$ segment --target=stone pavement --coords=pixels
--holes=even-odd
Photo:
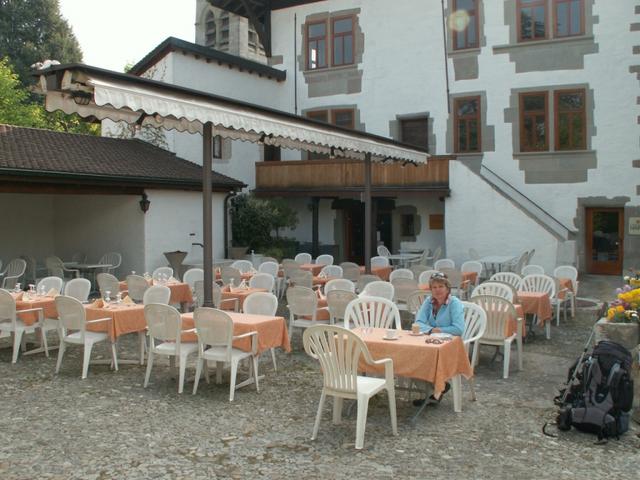
[[[518,373],[514,356],[509,380],[501,379],[501,361],[491,362],[492,348],[482,349],[476,384],[478,401],[470,402],[467,382],[463,382],[464,394],[463,413],[454,414],[449,393],[437,407],[428,407],[415,426],[408,421],[415,410],[404,393],[398,393],[399,436],[392,437],[386,398],[382,395],[370,403],[364,451],[354,451],[355,414],[333,427],[328,401],[317,441],[309,441],[322,380],[316,364],[302,352],[299,329],[293,337],[294,354],[278,353],[278,374],[274,373],[268,354],[260,365],[265,376],[258,394],[251,386],[237,391],[234,403],[228,403],[228,386],[202,383],[196,396],[190,394],[191,385],[185,385],[185,394],[178,395],[176,381],[165,362],[154,365],[150,387],[143,390],[144,367],[124,365],[119,372],[110,372],[107,366],[91,365],[88,379],[80,380],[81,349],[68,350],[60,375],[54,375],[55,359],[40,355],[21,357],[16,365],[10,365],[10,349],[0,349],[0,407],[0,479],[223,478],[336,478],[340,479],[443,478],[593,478],[640,479],[640,426],[635,423],[626,435],[605,445],[594,445],[596,437],[571,430],[553,438],[542,435],[542,424],[554,419],[556,410],[552,400],[570,365],[581,351],[595,317],[593,310],[581,309],[577,317],[552,326],[552,339],[547,341],[542,333],[525,345],[524,370]],[[618,281],[609,277],[582,278],[581,296],[609,299]],[[135,335],[124,339],[121,350],[134,354],[137,345]],[[108,359],[108,350],[101,346],[95,354]],[[10,344],[3,338],[0,348]]]

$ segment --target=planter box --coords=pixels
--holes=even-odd
[[[608,322],[603,318],[596,323],[595,339],[596,343],[602,340],[609,340],[620,344],[631,351],[640,343],[640,325],[637,323],[622,323]]]

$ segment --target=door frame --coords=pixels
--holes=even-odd
[[[585,207],[585,247],[586,265],[587,273],[598,274],[618,275],[622,274],[623,268],[624,246],[624,229],[625,223],[623,207]],[[618,230],[619,234],[618,247],[618,262],[600,262],[594,261],[592,257],[593,243],[593,212],[618,212]]]

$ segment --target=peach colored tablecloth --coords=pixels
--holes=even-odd
[[[146,323],[144,315],[144,306],[139,304],[135,305],[115,305],[113,304],[108,307],[96,307],[90,304],[85,306],[86,316],[87,320],[91,320],[108,317],[113,320],[110,322],[99,322],[95,324],[87,325],[87,330],[102,332],[108,332],[112,341],[121,335],[143,331],[146,329]]]
[[[327,277],[313,276],[313,285],[320,285],[324,286],[327,282],[333,279],[338,278],[336,277]]]
[[[16,311],[34,308],[43,308],[43,318],[57,318],[58,316],[54,297],[42,296],[38,295],[32,296],[25,296],[25,294],[17,294],[12,293],[14,299],[17,297],[22,299],[16,301]],[[38,321],[38,317],[39,313],[37,311],[21,314],[18,312],[17,317],[26,325],[31,325]]]
[[[175,304],[192,303],[193,299],[191,290],[188,284],[180,282],[170,282],[165,285],[170,289],[171,293],[169,304]],[[126,281],[119,281],[119,287],[120,291],[124,291],[128,289]],[[148,281],[149,285],[153,285],[153,281]]]
[[[233,321],[234,331],[234,335],[239,335],[253,331],[258,331],[258,354],[272,348],[280,348],[289,353],[291,350],[286,324],[284,318],[276,316],[252,315],[234,312],[225,312],[229,314]],[[233,346],[244,351],[251,351],[251,339],[247,338],[233,342]],[[194,327],[193,316],[193,312],[182,314],[183,324],[183,329],[189,329]],[[197,335],[194,333],[185,333],[182,337],[182,342],[192,342],[197,341]]]
[[[469,378],[474,374],[460,337],[456,337],[452,340],[439,345],[425,343],[426,336],[413,336],[407,331],[401,331],[398,340],[390,341],[382,339],[386,333],[386,329],[372,329],[371,333],[365,334],[361,328],[352,330],[364,340],[374,360],[379,360],[385,358],[392,358],[394,375],[426,381],[434,384],[434,393],[443,392],[446,381],[459,374]],[[368,373],[384,374],[383,368],[367,365],[361,358],[360,369]]]
[[[552,315],[552,308],[548,293],[518,291],[517,294],[519,303],[522,307],[523,314],[533,314],[537,315],[537,320],[538,324],[543,324],[544,322],[551,321]]]
[[[231,291],[227,290],[226,289],[222,291],[222,297],[221,295],[222,300],[236,298],[238,299],[239,309],[242,310],[243,304],[246,297],[252,293],[259,292],[266,292],[268,289],[260,288],[249,288],[245,289]]]
[[[301,264],[300,267],[302,269],[311,272],[313,276],[317,276],[321,271],[324,267],[326,265],[320,264]]]
[[[246,273],[241,273],[241,279],[246,280],[247,282],[252,278],[255,273],[253,272],[244,272]],[[216,272],[215,279],[216,280],[221,280],[222,278],[221,272]]]
[[[377,276],[381,278],[380,279],[385,281],[389,281],[389,276],[392,271],[393,271],[393,267],[391,266],[388,266],[384,267],[376,267],[372,268],[372,274]],[[360,273],[363,274],[365,273],[365,268],[364,266],[360,266]]]
[[[566,293],[563,289],[567,289],[571,292],[573,292],[573,283],[571,279],[569,278],[558,278],[558,287],[559,285],[558,298],[560,299],[564,299],[566,295]]]

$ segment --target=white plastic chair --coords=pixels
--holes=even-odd
[[[268,293],[273,293],[274,288],[275,284],[275,279],[271,274],[265,273],[257,273],[252,276],[249,281],[249,288],[262,288],[266,289]]]
[[[239,298],[232,298],[222,299],[222,292],[221,288],[218,284],[214,283],[212,285],[212,300],[214,307],[223,310],[232,310],[237,312],[239,308]],[[204,300],[204,280],[199,280],[195,282],[194,291],[195,307],[202,307]]]
[[[401,326],[400,313],[398,307],[391,301],[384,298],[376,297],[360,297],[351,301],[347,306],[345,310],[344,323],[345,328],[349,329],[352,322],[355,328],[376,328],[401,330]]]
[[[334,259],[335,258],[331,255],[327,254],[322,254],[317,257],[315,261],[316,264],[329,265],[333,265]]]
[[[36,329],[40,329],[43,341],[43,347],[48,358],[48,347],[46,341],[46,337],[42,331],[43,319],[43,308],[26,309],[18,311],[16,309],[16,303],[13,297],[8,291],[0,289],[0,332],[1,336],[8,334],[13,334],[13,348],[12,363],[16,363],[24,334],[35,333]],[[21,319],[17,317],[17,313],[26,313],[29,312],[38,312],[38,320],[31,325],[26,325]]]
[[[518,288],[518,291],[529,292],[539,292],[548,294],[551,304],[556,307],[556,318],[558,318],[560,314],[560,304],[557,300],[556,295],[556,282],[552,277],[541,274],[533,274],[523,277]],[[546,322],[545,325],[546,338],[550,340],[550,330],[551,322]],[[537,315],[533,315],[533,324],[535,324],[537,319]]]
[[[308,253],[298,253],[294,258],[295,262],[299,264],[311,264],[312,262],[312,255]]]
[[[477,345],[490,345],[499,347],[503,347],[504,360],[503,369],[503,379],[508,378],[509,372],[510,357],[511,345],[515,339],[516,343],[518,360],[518,369],[522,371],[522,325],[523,319],[518,317],[512,304],[503,298],[494,296],[483,295],[471,298],[470,302],[478,305],[485,311],[487,319],[487,325],[484,333],[481,338],[477,340]],[[513,318],[517,323],[517,332],[507,337],[505,334],[508,322]]]
[[[189,285],[190,289],[193,290],[195,286],[195,282],[199,280],[204,280],[204,270],[200,268],[191,268],[185,272],[182,278],[183,282]]]
[[[573,266],[567,265],[565,266],[559,266],[554,269],[553,275],[557,280],[562,279],[571,279],[572,288],[569,290],[562,290],[565,296],[565,300],[569,301],[571,305],[571,311],[572,317],[575,317],[576,305],[576,299],[579,287],[578,276],[578,270]],[[559,316],[556,321],[559,322]],[[557,297],[560,293],[559,289]],[[566,311],[565,313],[565,319],[566,317]]]
[[[265,292],[255,292],[247,296],[243,304],[243,312],[246,314],[250,314],[271,316],[275,316],[278,308],[278,299],[274,294]],[[271,347],[271,354],[275,373],[277,371],[277,366],[275,353],[275,349]]]
[[[421,285],[428,285],[432,275],[438,273],[443,273],[437,270],[426,270],[422,272],[421,272],[418,279],[418,283]]]
[[[229,267],[234,268],[240,271],[240,273],[246,273],[250,272],[254,270],[254,267],[252,262],[248,260],[235,260]]]
[[[440,259],[434,262],[434,269],[436,270],[440,270],[444,268],[453,269],[455,269],[455,263],[452,259],[448,259],[446,258],[444,259]]]
[[[429,292],[422,290],[417,290],[408,295],[406,301],[406,308],[408,312],[415,316],[424,302],[427,297],[429,296]]]
[[[380,297],[392,301],[394,297],[394,289],[393,285],[389,282],[378,280],[366,284],[360,294],[360,296],[365,296]]]
[[[330,324],[335,324],[339,321],[344,319],[345,311],[348,304],[353,300],[358,298],[354,291],[335,289],[333,289],[326,293],[326,297],[330,319]]]
[[[109,298],[115,298],[120,288],[118,279],[114,275],[107,273],[98,273],[96,278],[101,296],[104,299],[109,291]]]
[[[159,267],[154,270],[152,274],[153,280],[157,280],[156,281],[164,279],[168,279],[173,276],[174,273],[173,268],[165,266],[161,267]]]
[[[381,281],[380,277],[376,275],[364,274],[362,274],[359,278],[356,284],[356,291],[358,292],[362,292],[365,288],[367,284],[374,282]]]
[[[487,295],[496,296],[503,298],[512,303],[514,303],[514,299],[513,292],[512,288],[507,284],[499,282],[484,282],[474,288],[471,297],[483,295]]]
[[[489,280],[491,282],[500,282],[505,283],[511,285],[514,289],[518,290],[522,279],[523,278],[516,273],[512,272],[497,272],[492,275]]]
[[[300,286],[292,286],[287,289],[286,296],[289,312],[289,337],[292,337],[294,327],[308,328],[319,323],[328,323],[328,320],[316,320],[318,304],[318,298],[315,291],[311,288]]]
[[[199,308],[194,313],[194,323],[198,338],[198,359],[196,365],[196,371],[193,394],[196,394],[203,366],[209,361],[216,362],[216,383],[221,383],[221,363],[231,364],[229,402],[234,400],[235,390],[250,383],[255,383],[256,389],[259,393],[257,353],[257,331],[252,331],[241,335],[233,336],[233,322],[230,316],[223,311],[210,308]],[[245,359],[250,359],[250,376],[248,380],[240,384],[236,384],[237,371],[239,362]],[[233,341],[251,337],[252,343],[251,351],[247,352],[233,347]]]
[[[226,266],[221,269],[221,278],[223,285],[229,285],[238,286],[242,281],[242,273],[237,268]]]
[[[418,282],[412,278],[399,277],[392,280],[391,283],[394,288],[394,296],[393,300],[400,310],[407,310],[407,302],[409,295],[418,290],[419,290]]]
[[[103,272],[106,273],[113,273],[117,271],[121,264],[122,260],[122,254],[115,252],[110,252],[104,254],[97,263],[100,264],[105,265]]]
[[[325,265],[320,272],[320,276],[323,276],[327,278],[343,278],[343,271],[342,267],[335,265]]]
[[[373,256],[370,261],[372,270],[374,268],[381,268],[388,267],[390,264],[388,258],[384,256]]]
[[[64,282],[62,278],[54,276],[49,277],[45,277],[39,280],[36,286],[36,290],[38,293],[43,292],[46,294],[53,289],[59,294],[62,292]]]
[[[389,408],[393,434],[397,436],[397,425],[393,363],[390,358],[374,361],[365,343],[354,333],[336,326],[315,326],[304,331],[303,342],[306,353],[319,361],[324,381],[311,439],[316,440],[325,400],[327,395],[334,396],[333,413],[333,424],[341,423],[343,399],[355,399],[357,403],[357,419],[355,449],[363,449],[369,398],[383,390],[387,390],[389,401]],[[384,366],[384,378],[358,376],[358,369],[361,356],[367,365]]]
[[[340,265],[343,271],[342,279],[343,278],[350,280],[353,282],[357,282],[360,276],[360,267],[356,263],[350,262],[342,262]]]
[[[91,320],[86,320],[86,314],[85,309],[81,303],[74,298],[65,296],[59,296],[55,298],[56,306],[59,317],[59,336],[60,340],[58,356],[55,373],[58,374],[60,369],[65,352],[68,344],[73,345],[82,345],[84,349],[82,375],[82,379],[86,379],[87,377],[91,353],[94,343],[110,340],[108,332],[95,332],[86,330],[86,325],[113,321],[108,317]],[[116,347],[115,343],[111,340],[111,351],[114,370],[118,370]]]
[[[155,285],[151,286],[144,292],[142,301],[143,305],[156,304],[163,304],[168,305],[170,300],[171,292],[170,288],[166,286],[162,285]]]
[[[538,274],[543,275],[545,274],[544,267],[543,267],[539,265],[526,265],[522,267],[521,271],[521,275],[524,277],[528,275]]]
[[[10,289],[15,287],[15,284],[20,282],[20,278],[25,274],[27,263],[24,259],[19,258],[15,258],[8,263],[3,273],[2,278],[2,289]]]
[[[126,279],[128,295],[131,299],[137,302],[143,302],[145,292],[151,287],[145,278],[139,275],[128,275]]]
[[[335,290],[343,290],[353,292],[355,292],[355,285],[352,281],[342,278],[337,278],[328,281],[324,287],[324,294],[327,295],[330,291]]]
[[[389,281],[393,283],[393,280],[397,278],[414,279],[414,273],[410,269],[404,268],[399,268],[392,271],[389,276]]]
[[[477,286],[480,282],[480,279],[482,275],[483,267],[482,263],[474,260],[470,260],[463,263],[460,270],[462,273],[469,272],[475,272],[477,275],[476,280],[473,286]]]
[[[88,279],[84,278],[75,278],[70,280],[65,284],[64,291],[64,295],[70,297],[74,298],[82,303],[87,302],[89,294],[91,290],[91,283]]]
[[[302,286],[308,288],[313,288],[313,277],[312,272],[300,269],[290,271],[288,278],[289,285],[294,286]]]
[[[183,392],[186,364],[189,356],[198,352],[198,344],[194,342],[181,342],[182,326],[182,319],[179,312],[173,306],[162,304],[147,304],[144,308],[145,319],[148,327],[148,349],[147,366],[143,388],[147,388],[149,381],[155,355],[164,355],[170,357],[170,366],[174,367],[175,359],[178,358],[179,375],[178,394]],[[160,343],[156,344],[157,339]]]
[[[463,301],[465,328],[462,337],[463,343],[468,356],[470,345],[474,345],[471,358],[471,365],[475,366],[477,362],[478,348],[478,340],[484,335],[487,324],[487,316],[482,307],[477,304]],[[472,400],[476,401],[475,382],[475,373],[469,380],[472,396]]]
[[[283,288],[283,277],[279,276],[279,272],[280,268],[278,263],[274,261],[266,261],[259,265],[258,272],[261,273],[266,273],[271,275],[274,279],[274,293],[279,297],[281,297]]]
[[[55,256],[50,256],[45,259],[45,266],[49,276],[57,276],[64,279],[68,276],[72,278],[78,278],[80,274],[79,270],[71,268],[67,268],[64,263],[59,257]]]
[[[378,256],[384,257],[388,257],[392,254],[391,253],[387,247],[383,245],[379,245],[377,248],[377,252]]]

